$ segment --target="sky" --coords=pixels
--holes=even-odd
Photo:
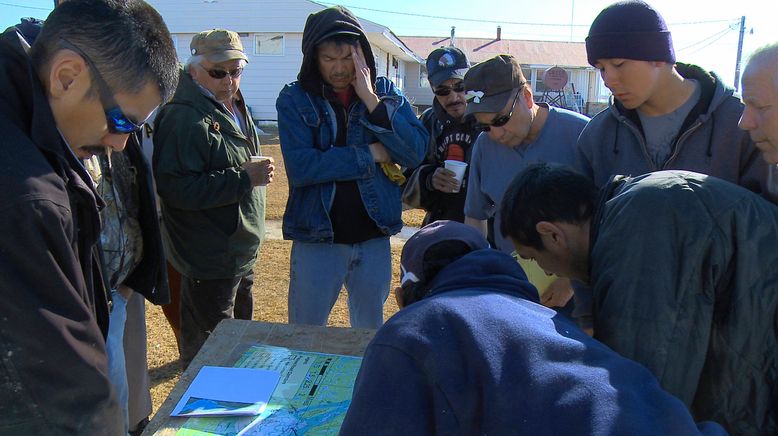
[[[497,25],[501,26],[502,38],[583,42],[593,18],[613,0],[536,0],[532,1],[408,0],[377,1],[373,0],[344,0],[341,4],[351,9],[358,16],[386,26],[399,36],[449,36],[452,26],[456,27],[456,36],[489,38],[495,36]],[[672,32],[677,61],[693,63],[718,73],[725,83],[734,85],[735,72],[741,16],[746,16],[742,63],[743,67],[748,56],[755,48],[778,40],[778,0],[650,0],[651,4],[664,18]],[[3,29],[18,22],[21,17],[29,16],[45,18],[53,7],[53,0],[0,0],[0,25]],[[245,0],[247,5],[258,4],[260,0]],[[322,5],[329,6],[336,3],[319,1]]]

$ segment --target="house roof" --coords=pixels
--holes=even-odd
[[[520,64],[525,65],[554,66],[556,65],[569,68],[592,68],[587,61],[585,43],[579,42],[542,41],[525,40],[484,38],[467,38],[454,36],[454,45],[464,52],[472,65],[500,54],[510,54],[517,58]],[[437,48],[446,46],[450,44],[450,37],[429,37],[401,36],[402,41],[414,52],[425,59],[431,51]]]

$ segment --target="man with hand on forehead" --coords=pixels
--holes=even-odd
[[[406,185],[403,198],[407,206],[421,208],[427,211],[422,225],[442,219],[464,222],[464,206],[467,190],[467,168],[465,172],[461,185],[451,170],[444,168],[444,161],[449,160],[463,162],[469,164],[474,141],[480,132],[475,129],[475,120],[471,117],[465,117],[466,103],[463,78],[470,65],[464,53],[456,47],[449,46],[434,50],[429,54],[426,64],[429,81],[434,93],[433,106],[425,111],[420,118],[422,123],[430,134],[427,156],[423,164],[409,172],[409,179]]]
[[[181,275],[181,333],[180,350],[182,362],[188,364],[220,320],[227,318],[251,319],[253,310],[252,286],[254,263],[264,235],[265,201],[266,185],[272,181],[274,169],[272,158],[250,159],[261,154],[256,129],[239,88],[241,75],[248,60],[238,34],[223,28],[200,32],[194,36],[190,45],[192,56],[182,71],[178,88],[172,100],[160,110],[155,121],[153,166],[163,215],[163,236],[168,260]]]
[[[526,80],[517,59],[509,55],[499,55],[472,67],[465,76],[464,80],[468,101],[466,113],[473,114],[478,123],[477,127],[485,132],[479,136],[475,143],[470,163],[467,198],[465,204],[465,222],[487,235],[487,219],[495,217],[494,229],[500,227],[499,205],[505,190],[515,175],[530,164],[538,162],[551,162],[573,166],[576,157],[575,148],[578,136],[588,121],[587,117],[568,110],[549,106],[544,103],[535,103],[530,85]],[[523,263],[530,279],[543,294],[541,302],[550,307],[564,307],[572,296],[569,281],[563,279],[550,282],[544,273],[531,263]],[[495,238],[496,248],[507,253],[513,253],[513,245],[496,231]]]
[[[347,288],[350,320],[352,327],[378,328],[383,322],[383,305],[388,295],[391,279],[391,257],[389,237],[402,229],[400,185],[405,179],[395,164],[415,168],[424,157],[428,136],[408,102],[387,78],[376,76],[375,62],[369,41],[357,18],[346,8],[337,6],[309,15],[302,36],[303,60],[297,81],[284,87],[276,101],[280,140],[290,188],[289,197],[283,219],[283,238],[293,241],[290,263],[289,308],[289,323],[324,325],[343,285]]]

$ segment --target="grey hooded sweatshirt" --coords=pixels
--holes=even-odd
[[[739,129],[737,125],[744,106],[734,94],[734,90],[724,85],[714,72],[709,73],[697,66],[678,63],[675,68],[684,78],[697,80],[701,87],[700,100],[687,117],[676,139],[670,157],[658,168],[650,157],[646,147],[645,137],[636,110],[628,110],[612,98],[610,107],[597,114],[579,136],[577,163],[579,171],[591,178],[598,187],[607,183],[614,174],[636,176],[655,171],[670,169],[689,170],[714,176],[742,186],[757,193],[766,192],[767,165],[759,156],[759,152],[745,131]]]

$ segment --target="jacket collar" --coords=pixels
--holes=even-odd
[[[713,72],[707,72],[698,66],[690,64],[677,63],[675,67],[677,72],[686,79],[692,79],[697,81],[700,86],[700,98],[697,104],[690,112],[682,129],[685,129],[690,122],[696,119],[701,115],[705,114],[709,114],[715,110],[725,97],[732,94],[732,90],[724,86],[719,77]],[[626,118],[642,128],[636,109],[627,109],[617,100],[611,95],[609,102],[609,109],[614,116],[618,118]]]
[[[90,176],[79,160],[71,151],[56,127],[56,123],[47,98],[43,84],[34,70],[27,54],[20,35],[12,28],[0,35],[0,83],[11,86],[12,90],[4,90],[5,102],[0,109],[0,114],[28,135],[36,146],[47,159],[55,172],[65,179],[69,179],[69,169],[75,172],[81,180],[75,181],[77,185],[90,192],[97,202],[98,206],[102,204],[92,185]]]
[[[428,298],[447,292],[466,289],[471,290],[480,290],[487,292],[507,294],[533,302],[538,303],[539,299],[537,289],[528,281],[525,273],[514,258],[500,251],[493,249],[485,249],[471,252],[443,268],[430,283],[430,290],[424,298]]]
[[[185,69],[181,68],[179,78],[179,84],[173,97],[168,104],[182,104],[190,106],[205,114],[210,114],[217,112],[220,116],[218,121],[226,125],[218,127],[228,129],[231,134],[235,136],[248,138],[253,143],[254,129],[250,114],[246,108],[243,96],[239,89],[235,99],[238,107],[245,112],[246,122],[250,134],[245,136],[239,126],[236,125],[232,116],[221,102],[217,101],[209,91],[196,83]]]

